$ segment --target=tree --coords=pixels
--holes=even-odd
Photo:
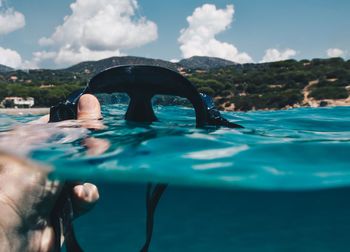
[[[218,92],[226,87],[225,86],[225,85],[218,81],[214,79],[210,79],[208,80],[207,80],[203,83],[204,85],[209,87],[216,91],[217,92]]]
[[[330,86],[326,86],[324,87],[320,87],[315,89],[311,92],[309,96],[314,98],[318,100],[327,99],[344,99],[348,97],[349,95],[347,90],[343,87]]]
[[[220,95],[226,97],[224,96],[228,96],[232,95],[232,91],[230,90],[224,90],[222,91],[221,91]]]
[[[4,104],[3,102],[5,108],[13,108],[15,105],[13,100],[5,100]]]
[[[198,92],[200,92],[206,94],[210,96],[214,96],[215,94],[215,92],[212,88],[208,87],[200,87],[199,89],[198,87]]]
[[[0,102],[6,97],[8,96],[8,92],[7,85],[3,83],[0,83]]]

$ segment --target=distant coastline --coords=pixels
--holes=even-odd
[[[270,111],[287,110],[295,108],[305,108],[310,107],[314,108],[321,107],[350,107],[350,100],[344,101],[343,99],[342,101],[336,100],[327,100],[325,101],[329,103],[328,104],[323,106],[320,106],[316,100],[315,103],[314,103],[306,105],[305,104],[301,105],[297,104],[293,106],[287,106],[283,108],[279,109],[274,108],[256,109],[253,106],[253,109],[247,111],[243,110],[236,110],[234,109],[234,105],[233,103],[231,107],[227,107],[223,108],[223,111],[228,112],[240,112],[259,111]]]
[[[350,107],[350,95],[348,98],[344,99],[329,99],[317,100],[313,98],[309,98],[308,95],[310,93],[305,90],[302,92],[304,96],[304,99],[300,105],[299,103],[292,105],[294,106],[288,105],[279,109],[275,108],[271,108],[257,109],[254,107],[250,110],[247,111],[269,111],[283,110],[302,107]],[[243,110],[239,110],[235,109],[235,104],[231,102],[230,106],[226,107],[224,103],[219,105],[222,110],[230,112],[248,112]],[[218,100],[222,99],[222,97],[215,97],[214,100]]]
[[[68,68],[59,70],[37,69],[25,71],[21,70],[8,69],[2,72],[0,67],[0,100],[13,96],[22,97],[33,97],[36,107],[48,107],[66,99],[71,92],[85,87],[89,79],[96,74],[105,69],[116,66],[128,64],[142,64],[166,67],[178,72],[184,76],[201,92],[213,97],[217,110],[232,111],[277,110],[299,107],[317,107],[350,106],[350,61],[342,58],[335,58],[304,60],[288,60],[265,63],[257,63],[239,64],[218,58],[206,57],[193,57],[183,60],[176,64],[161,60],[129,56],[127,57],[114,57],[97,61],[83,62]],[[42,113],[28,111],[8,110],[1,113]]]
[[[5,109],[0,109],[0,114],[18,115],[41,115],[48,114],[50,109],[48,108],[3,108]]]
[[[350,99],[348,98],[349,99],[335,100],[326,100],[324,101],[328,103],[325,105],[321,106],[319,101],[312,100],[307,103],[308,104],[290,106],[280,109],[267,109],[269,108],[261,109],[257,109],[253,108],[253,109],[249,111],[268,111],[283,110],[302,107],[339,107],[344,106],[350,107]],[[0,114],[17,115],[42,115],[49,114],[50,110],[50,108],[4,108],[0,109]],[[234,106],[231,107],[226,107],[225,106],[224,111],[231,112],[249,112],[247,111],[234,110]]]

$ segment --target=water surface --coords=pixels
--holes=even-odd
[[[76,222],[78,239],[86,251],[139,251],[145,239],[145,188],[148,181],[171,183],[161,200],[157,212],[154,233],[150,251],[202,251],[348,251],[350,247],[348,236],[350,232],[350,169],[348,164],[350,160],[350,107],[322,108],[302,108],[285,111],[275,111],[239,113],[223,113],[224,117],[245,127],[241,129],[210,128],[200,129],[195,128],[194,112],[190,108],[178,107],[157,107],[155,111],[160,121],[150,125],[127,123],[122,119],[126,106],[120,105],[103,107],[103,123],[108,127],[97,132],[75,126],[43,125],[35,128],[27,127],[23,130],[30,140],[17,151],[36,160],[56,167],[54,176],[71,179],[86,179],[98,184],[102,199],[93,211]],[[111,146],[106,153],[93,157],[86,157],[86,149],[80,141],[91,136],[108,140]],[[0,131],[6,135],[10,129],[21,126],[26,122],[38,118],[34,116],[12,116],[0,115]],[[40,135],[44,131],[48,133],[44,138],[30,137]]]

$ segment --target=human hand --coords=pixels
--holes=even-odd
[[[99,198],[99,194],[98,189],[94,184],[88,183],[75,183],[77,184],[73,187],[72,198],[72,202],[73,208],[74,218],[76,218],[88,212],[94,207],[97,202]]]
[[[55,247],[55,234],[51,220],[51,213],[63,186],[62,182],[49,180],[48,175],[51,171],[46,167],[42,167],[32,162],[20,159],[6,153],[0,152],[0,251],[31,251],[36,252],[53,251]],[[72,190],[72,203],[75,214],[75,218],[89,211],[96,203],[99,197],[97,187],[88,183],[79,183],[74,186]]]

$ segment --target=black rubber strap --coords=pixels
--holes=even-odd
[[[66,234],[65,235],[65,241],[66,251],[69,252],[83,252],[82,248],[79,245],[76,238],[73,227],[73,223],[71,222],[68,229]]]
[[[73,223],[72,224],[73,218],[73,211],[71,198],[71,194],[73,185],[69,183],[65,183],[65,184],[59,197],[54,208],[55,209],[52,213],[51,218],[54,230],[55,236],[55,252],[61,252],[61,236],[63,235],[65,239],[66,251],[69,252],[83,252],[76,239],[74,232]]]
[[[141,252],[147,252],[150,244],[153,230],[154,219],[154,215],[156,207],[161,197],[167,186],[167,184],[157,184],[154,189],[152,193],[151,194],[152,185],[150,182],[147,187],[146,200],[146,209],[147,213],[146,228],[146,241],[143,247],[140,251]]]

